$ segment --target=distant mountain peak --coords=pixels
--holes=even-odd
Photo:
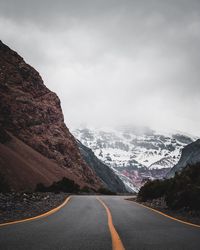
[[[194,137],[190,137],[187,135],[170,131],[163,134],[152,129],[145,127],[139,129],[138,127],[125,126],[117,129],[105,129],[85,128],[77,129],[72,132],[83,144],[92,149],[97,157],[117,173],[126,184],[128,183],[136,188],[136,189],[140,187],[145,179],[159,178],[163,178],[170,169],[177,163],[180,158],[182,148],[186,145],[194,141]]]

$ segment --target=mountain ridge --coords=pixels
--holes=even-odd
[[[0,41],[0,107],[1,149],[7,152],[7,159],[2,159],[2,153],[0,153],[0,169],[9,170],[4,172],[5,178],[9,179],[9,183],[12,188],[18,189],[22,188],[33,189],[32,181],[26,174],[22,180],[17,174],[18,179],[12,182],[12,170],[8,168],[14,165],[9,158],[9,153],[11,154],[9,147],[10,139],[13,145],[19,143],[22,151],[28,146],[32,154],[36,155],[40,158],[38,154],[43,155],[43,161],[47,171],[49,163],[52,167],[54,173],[60,170],[62,176],[73,180],[82,187],[86,186],[97,190],[103,185],[101,181],[83,159],[77,146],[75,138],[69,131],[65,124],[60,102],[58,96],[47,88],[44,84],[42,79],[38,72],[31,66],[27,64],[21,56]],[[46,171],[42,178],[38,171],[33,167],[33,163],[31,163],[32,170],[34,170],[35,179],[38,175],[38,182],[46,183],[49,174],[49,180],[56,181],[58,177],[50,178],[50,172]],[[22,155],[16,156],[22,164]],[[21,167],[28,168],[27,164],[23,163]],[[6,165],[9,161],[11,165]]]
[[[180,172],[188,165],[194,165],[198,163],[200,163],[200,139],[197,140],[189,144],[183,148],[181,156],[177,164],[168,172],[166,176],[167,178],[171,178],[174,177],[176,172]]]
[[[123,182],[122,181],[114,171],[97,158],[92,150],[85,146],[79,141],[77,141],[80,151],[84,159],[87,163],[94,171],[100,178],[103,182],[106,188],[111,191],[117,193],[127,193],[127,190]]]
[[[164,178],[169,171],[178,161],[181,155],[182,148],[189,143],[194,141],[195,137],[190,137],[187,135],[168,132],[161,134],[149,128],[143,128],[137,129],[137,127],[131,127],[129,126],[124,128],[116,129],[109,128],[104,130],[84,127],[73,130],[72,132],[76,138],[81,141],[84,145],[92,149],[97,157],[117,173],[119,177],[123,180],[126,185],[131,185],[130,188],[138,191],[147,179]]]

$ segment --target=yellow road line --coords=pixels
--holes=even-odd
[[[111,213],[109,209],[103,201],[99,198],[97,198],[100,203],[102,204],[105,209],[107,213],[108,220],[108,224],[111,235],[112,241],[112,250],[125,250],[125,249],[121,240],[114,226],[112,221],[112,217]]]
[[[34,220],[49,216],[50,215],[56,212],[66,205],[71,198],[70,195],[62,204],[55,208],[49,211],[37,216],[28,218],[26,219],[19,220],[5,223],[0,224],[0,227],[10,225],[21,223]]]
[[[166,213],[160,212],[160,211],[147,206],[137,202],[135,201],[129,200],[127,201],[131,201],[139,205],[152,211],[166,217],[171,219],[175,221],[177,221],[181,223],[195,227],[200,228],[200,225],[191,223],[189,222],[184,221],[180,219],[178,219],[169,215],[165,214]]]

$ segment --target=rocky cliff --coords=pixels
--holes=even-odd
[[[103,182],[106,188],[113,192],[120,193],[124,193],[128,192],[124,184],[120,178],[116,175],[112,169],[111,169],[97,158],[92,150],[85,146],[79,141],[78,142],[79,148],[82,155],[84,159],[87,163],[94,171],[100,178]]]
[[[182,152],[181,157],[178,163],[168,172],[167,177],[168,178],[174,177],[174,176],[176,172],[180,172],[182,170],[188,165],[194,165],[198,163],[200,163],[200,139],[199,139],[196,141],[191,143],[183,148]]]
[[[62,176],[72,179],[82,187],[86,186],[98,189],[102,184],[100,180],[82,158],[76,143],[75,139],[69,131],[65,124],[58,96],[47,88],[44,84],[38,72],[29,65],[15,52],[0,41],[0,135],[0,174],[5,176],[8,181],[10,186],[15,189],[28,188],[32,189],[38,182],[49,183],[56,180]],[[34,153],[35,161],[28,161]],[[13,166],[18,174],[13,177]],[[26,172],[21,179],[20,174],[25,171]],[[30,175],[34,176],[33,180]],[[20,152],[17,152],[17,147]]]

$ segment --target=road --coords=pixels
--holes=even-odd
[[[111,250],[113,246],[111,236],[112,235],[108,225],[108,212],[112,217],[113,226],[121,241],[125,249],[130,250],[173,250],[177,249],[184,250],[196,250],[200,249],[200,228],[196,228],[189,225],[186,225],[163,216],[139,205],[131,201],[127,201],[121,196],[73,196],[65,206],[57,212],[49,216],[34,220],[17,224],[4,226],[0,227],[0,250],[47,250],[81,250]],[[104,205],[100,202],[103,201]]]

